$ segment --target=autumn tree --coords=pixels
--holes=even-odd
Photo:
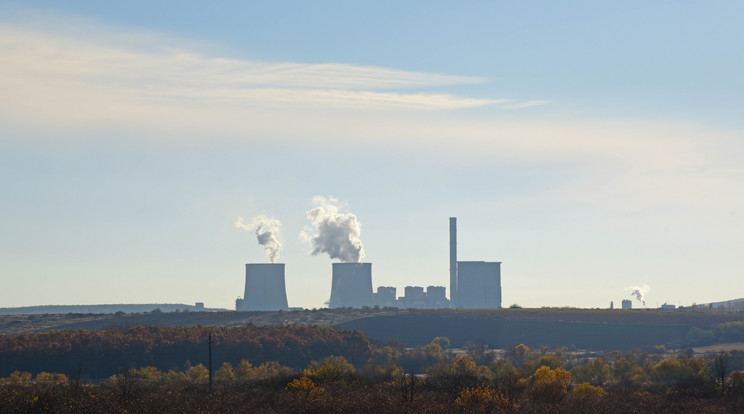
[[[219,383],[224,383],[222,384],[231,383],[236,380],[236,375],[231,364],[228,362],[224,362],[221,366],[215,373],[215,380]]]
[[[523,344],[520,344],[510,349],[505,353],[504,358],[509,362],[516,368],[518,369],[524,365],[531,357],[531,351],[528,347]]]
[[[615,385],[622,393],[627,394],[634,390],[643,383],[645,376],[644,371],[633,361],[625,357],[621,357],[614,362],[610,370],[610,373]]]
[[[463,390],[455,401],[455,405],[465,413],[487,413],[502,412],[512,407],[511,401],[498,390],[485,385],[479,385],[481,386],[469,387]]]
[[[531,397],[535,400],[550,404],[556,404],[560,402],[566,397],[571,379],[571,374],[562,368],[552,369],[546,366],[542,366],[536,370],[534,375],[530,379],[530,388],[529,392]]]
[[[237,369],[234,371],[236,378],[239,382],[244,383],[255,380],[256,378],[256,373],[252,365],[249,361],[245,360],[241,360],[238,365]]]
[[[404,372],[400,365],[399,360],[404,351],[400,349],[394,348],[389,346],[385,346],[376,350],[371,358],[367,362],[362,369],[360,373],[367,381],[388,381],[402,376]]]
[[[209,372],[207,368],[202,364],[198,364],[187,369],[185,373],[185,379],[193,384],[202,384],[207,382],[209,377]]]
[[[493,382],[503,390],[507,398],[513,399],[522,391],[518,385],[520,377],[516,368],[509,362],[505,360],[495,360],[490,367]]]
[[[585,399],[600,398],[605,394],[605,390],[601,387],[592,385],[587,383],[582,383],[575,386],[573,390],[573,394],[581,398]]]
[[[703,358],[690,358],[683,355],[667,358],[652,366],[650,370],[650,375],[654,385],[658,386],[670,393],[688,396],[708,396],[715,393],[715,381],[709,374],[709,361]]]
[[[37,384],[44,384],[57,385],[66,384],[68,381],[68,377],[64,374],[44,372],[39,372],[41,373],[37,374],[34,380]]]
[[[439,363],[426,369],[427,377],[427,384],[436,389],[448,392],[455,399],[463,389],[475,386],[484,379],[491,375],[486,367],[479,367],[466,355],[462,355]]]
[[[726,391],[726,396],[732,403],[734,408],[733,412],[744,412],[744,371],[733,371],[728,378],[728,388]]]
[[[573,379],[577,382],[582,383],[588,383],[592,385],[602,387],[607,381],[610,375],[610,366],[602,356],[588,361],[583,364],[575,366],[570,371]]]
[[[310,365],[303,371],[303,375],[324,383],[341,381],[350,379],[355,373],[355,369],[343,356],[329,356],[320,361],[312,361]]]
[[[0,384],[26,385],[30,383],[32,378],[32,374],[28,372],[23,372],[16,370],[10,374],[7,378],[0,379]]]
[[[144,380],[149,381],[156,381],[162,379],[163,373],[155,367],[151,366],[144,367],[132,369],[129,372],[132,377],[136,379]]]
[[[450,347],[451,345],[450,339],[447,337],[435,337],[432,341],[433,344],[435,344],[439,345],[442,349],[446,349]]]

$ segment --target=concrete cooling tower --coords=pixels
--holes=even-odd
[[[288,304],[285,283],[285,264],[267,263],[260,263],[258,264],[246,264],[246,276],[245,293],[241,304],[237,310],[246,311],[267,311],[288,310]]]
[[[332,288],[329,305],[330,308],[338,308],[345,307],[360,308],[366,306],[374,306],[374,301],[371,276],[371,263],[332,263]]]

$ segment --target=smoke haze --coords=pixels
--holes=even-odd
[[[646,306],[645,297],[649,290],[649,286],[645,284],[641,286],[632,286],[627,288],[626,290],[630,291],[630,295],[635,297],[638,301],[642,303],[644,307]]]
[[[279,233],[281,225],[280,220],[268,218],[264,215],[258,215],[252,219],[251,223],[245,225],[243,217],[239,217],[235,223],[235,227],[250,231],[255,229],[255,233],[259,244],[263,246],[268,259],[274,264],[279,257],[279,252],[282,246],[279,237]]]
[[[342,206],[337,198],[329,197],[315,196],[312,203],[317,206],[306,213],[306,217],[312,224],[313,228],[305,227],[299,236],[301,240],[311,243],[313,247],[311,254],[327,253],[331,259],[338,259],[344,262],[360,262],[365,255],[362,243],[360,239],[361,226],[355,215],[349,212],[341,213]]]

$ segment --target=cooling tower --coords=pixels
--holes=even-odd
[[[501,307],[501,279],[500,268],[501,262],[466,261],[457,263],[458,291],[458,298],[457,307],[464,308],[497,308]]]
[[[350,307],[355,308],[360,308],[366,306],[373,306],[374,304],[371,275],[371,263],[332,263],[332,289],[329,304],[330,308]]]
[[[267,263],[262,263],[258,264],[246,264],[246,278],[245,293],[239,310],[250,311],[267,311],[288,310],[288,304],[285,285],[285,264]]]

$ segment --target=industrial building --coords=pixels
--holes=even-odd
[[[379,286],[376,293],[374,295],[374,299],[375,305],[382,308],[387,307],[397,307],[396,287],[386,286]]]
[[[457,261],[457,222],[455,217],[451,217],[449,221],[450,235],[450,299],[446,299],[446,288],[442,286],[428,286],[425,291],[422,286],[406,286],[402,297],[396,298],[396,287],[379,286],[376,293],[372,292],[371,263],[333,263],[332,289],[329,308],[350,307],[358,308],[368,306],[428,309],[455,307],[459,308],[497,308],[502,306],[501,275],[501,262],[471,261]]]
[[[447,308],[450,307],[450,301],[446,297],[446,288],[442,286],[428,286],[426,293],[426,308],[433,309]]]
[[[502,306],[501,277],[501,262],[469,261],[457,261],[457,226],[455,217],[450,217],[449,221],[450,235],[450,297],[453,307],[460,308],[497,308]]]
[[[375,304],[372,287],[371,270],[371,263],[332,263],[332,283],[331,294],[329,304],[329,308],[340,308],[347,307],[360,308],[366,306],[373,307]]]
[[[470,261],[457,261],[458,296],[457,307],[462,308],[497,308],[501,307],[502,298],[501,289],[501,279],[500,262]]]
[[[406,286],[404,289],[405,295],[398,298],[396,296],[396,287],[379,286],[374,296],[375,305],[379,307],[394,307],[406,309],[410,308],[421,309],[441,309],[450,307],[450,302],[446,297],[446,288],[442,286],[428,286],[425,291],[424,288],[419,286]]]
[[[417,286],[407,286],[404,288],[405,296],[399,299],[399,303],[400,301],[399,307],[404,308],[426,308],[426,294],[423,287]]]
[[[236,310],[241,311],[269,311],[288,310],[288,304],[285,283],[285,264],[269,263],[254,263],[246,265],[245,290],[243,298],[236,300]]]
[[[631,300],[623,299],[621,303],[621,307],[623,310],[627,310],[632,309],[632,302]]]

